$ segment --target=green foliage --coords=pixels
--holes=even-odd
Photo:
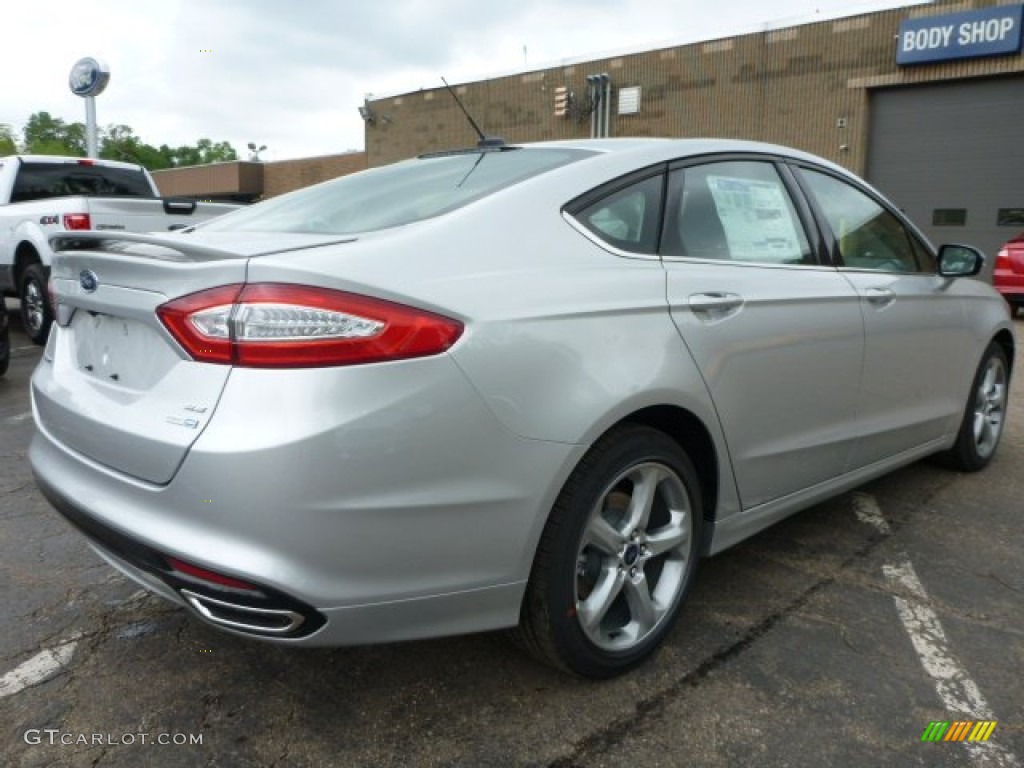
[[[237,160],[237,151],[227,142],[214,142],[207,138],[201,138],[195,144],[171,148],[166,143],[157,147],[144,143],[128,125],[118,124],[101,129],[99,139],[99,157],[138,164],[151,170]],[[68,123],[45,112],[38,112],[30,116],[23,131],[25,152],[31,154],[86,156],[85,126],[81,123]],[[9,127],[0,125],[0,155],[15,153],[19,150]]]
[[[17,143],[10,125],[4,124],[0,124],[0,156],[16,154],[18,150]]]
[[[237,160],[238,156],[236,150],[227,142],[221,142],[215,143],[206,138],[200,138],[194,146],[182,146],[171,151],[175,166],[189,166]]]
[[[30,154],[86,156],[85,126],[81,123],[66,123],[60,118],[52,117],[47,111],[31,114],[23,132],[25,151]]]

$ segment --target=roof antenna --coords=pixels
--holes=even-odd
[[[460,109],[467,119],[479,138],[477,145],[478,148],[492,148],[504,146],[505,142],[503,138],[486,136],[475,121],[444,77],[441,77],[442,81]]]

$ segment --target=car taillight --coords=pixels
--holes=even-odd
[[[452,346],[464,329],[457,320],[392,302],[341,291],[296,285],[266,283],[222,286],[179,298],[157,308],[159,319],[194,360],[247,367],[328,367],[405,359],[440,354]]]
[[[63,224],[65,230],[91,230],[91,219],[88,213],[63,214]]]

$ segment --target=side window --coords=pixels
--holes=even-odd
[[[727,161],[687,167],[673,171],[669,179],[669,200],[662,243],[662,255],[716,259],[765,264],[800,264],[813,262],[813,253],[786,187],[772,163],[757,161]]]
[[[801,168],[800,173],[807,183],[827,220],[837,243],[843,263],[848,267],[892,272],[917,272],[919,269],[910,235],[898,218],[866,194],[847,183],[826,174]]]
[[[575,218],[585,227],[600,239],[618,249],[637,253],[654,254],[657,248],[658,230],[661,215],[662,175],[658,174],[615,191],[575,213]]]

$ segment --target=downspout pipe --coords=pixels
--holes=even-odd
[[[610,137],[610,119],[611,97],[611,80],[609,75],[606,73],[601,75],[604,87],[604,92],[603,97],[604,101],[604,105],[603,137]]]

